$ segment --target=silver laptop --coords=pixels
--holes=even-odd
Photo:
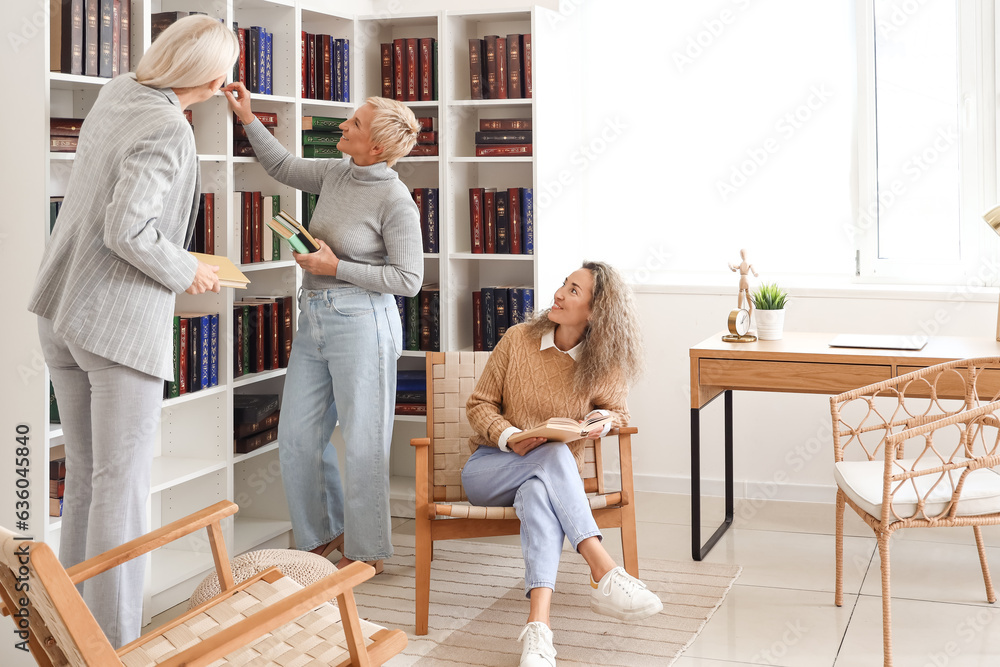
[[[927,335],[887,335],[865,334],[839,334],[829,342],[829,347],[884,349],[890,349],[916,351],[922,349],[926,344],[928,339]]]

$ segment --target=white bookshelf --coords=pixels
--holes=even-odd
[[[253,95],[254,111],[272,111],[280,117],[275,135],[291,152],[299,154],[302,115],[346,117],[368,96],[380,95],[379,44],[400,37],[434,37],[438,43],[439,100],[408,103],[418,116],[434,116],[439,139],[439,157],[403,158],[395,167],[406,187],[440,187],[440,253],[425,255],[425,282],[441,285],[441,346],[443,350],[472,349],[471,292],[483,286],[517,285],[535,288],[535,307],[544,307],[561,278],[583,259],[577,225],[580,205],[568,197],[540,198],[546,183],[554,183],[583,139],[577,101],[582,82],[562,65],[575,36],[552,27],[558,22],[539,20],[548,9],[495,12],[450,11],[386,16],[357,14],[355,4],[301,0],[229,0],[205,5],[208,12],[230,24],[263,26],[274,34],[273,95]],[[4,106],[7,146],[20,158],[5,182],[13,219],[25,223],[5,228],[0,236],[5,284],[18,285],[5,332],[7,346],[20,363],[6,371],[5,386],[12,388],[3,427],[12,434],[17,424],[28,424],[32,446],[30,480],[38,501],[46,497],[49,447],[62,441],[62,428],[48,423],[48,378],[37,339],[35,316],[27,312],[27,302],[48,233],[48,197],[65,194],[74,154],[48,152],[48,117],[85,117],[107,79],[49,72],[48,16],[34,3],[13,3],[4,10],[11,25],[44,20],[44,28],[9,54],[1,75],[5,90],[18,90],[18,104]],[[240,504],[241,512],[224,526],[228,550],[234,555],[264,545],[291,544],[291,531],[278,462],[278,442],[245,455],[232,452],[234,393],[282,393],[285,369],[233,378],[232,303],[245,293],[227,289],[217,295],[179,295],[176,308],[220,313],[219,386],[164,401],[153,466],[153,486],[148,505],[149,527],[155,528],[225,498]],[[281,207],[302,219],[301,193],[271,180],[255,158],[233,157],[232,118],[223,96],[219,95],[192,108],[203,192],[215,192],[216,251],[240,263],[238,213],[233,210],[233,192],[249,189],[281,195]],[[470,253],[468,189],[478,187],[532,187],[535,194],[534,255],[484,255]],[[511,33],[532,33],[534,97],[528,100],[469,100],[468,38]],[[301,98],[300,32],[331,34],[351,40],[351,104]],[[151,558],[143,620],[184,599],[212,564],[204,543],[196,537]],[[535,125],[533,158],[474,158],[473,136],[480,118],[530,117]],[[246,295],[294,296],[302,280],[295,264],[287,255],[280,261],[241,266],[252,282]],[[412,493],[413,457],[407,438],[424,423],[423,417],[399,416],[393,450],[394,495]],[[148,46],[152,12],[192,9],[196,3],[173,0],[133,0],[132,66]],[[27,533],[57,545],[62,521],[45,516],[44,503],[38,502]],[[423,369],[423,352],[405,351],[399,368]],[[0,465],[0,488],[13,488],[15,473]]]

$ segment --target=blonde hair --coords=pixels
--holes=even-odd
[[[585,391],[596,383],[606,381],[610,377],[616,377],[630,385],[641,376],[643,368],[643,343],[637,308],[632,290],[619,272],[607,263],[584,261],[581,267],[590,271],[595,282],[590,305],[592,314],[580,344],[581,350],[574,374],[574,380],[577,390]],[[535,314],[526,325],[531,335],[540,336],[557,325],[548,318],[549,308]]]
[[[192,15],[178,20],[162,32],[141,59],[135,71],[137,82],[153,88],[191,88],[205,85],[230,72],[239,55],[239,44],[234,32],[217,19],[203,15]]]
[[[379,158],[391,167],[402,157],[407,155],[415,144],[420,127],[412,110],[399,101],[382,97],[370,97],[365,101],[374,108],[369,135],[371,146],[382,146],[383,150]]]

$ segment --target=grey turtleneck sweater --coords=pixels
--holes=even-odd
[[[384,162],[359,167],[352,159],[307,159],[294,157],[263,126],[257,119],[245,128],[259,161],[271,177],[291,187],[320,196],[309,226],[310,234],[328,244],[339,260],[337,277],[314,275],[304,271],[303,287],[307,289],[326,289],[350,284],[378,292],[413,297],[419,292],[423,275],[422,244],[418,210],[405,185],[399,179],[397,173]]]

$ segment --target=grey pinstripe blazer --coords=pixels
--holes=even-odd
[[[185,251],[193,232],[200,192],[200,172],[193,133],[180,109],[176,95],[170,89],[156,90],[138,83],[132,74],[125,74],[105,85],[84,123],[65,198],[53,234],[45,251],[28,310],[52,321],[56,334],[92,353],[151,375],[172,380],[172,320],[176,294],[185,291],[193,281],[198,261]]]

